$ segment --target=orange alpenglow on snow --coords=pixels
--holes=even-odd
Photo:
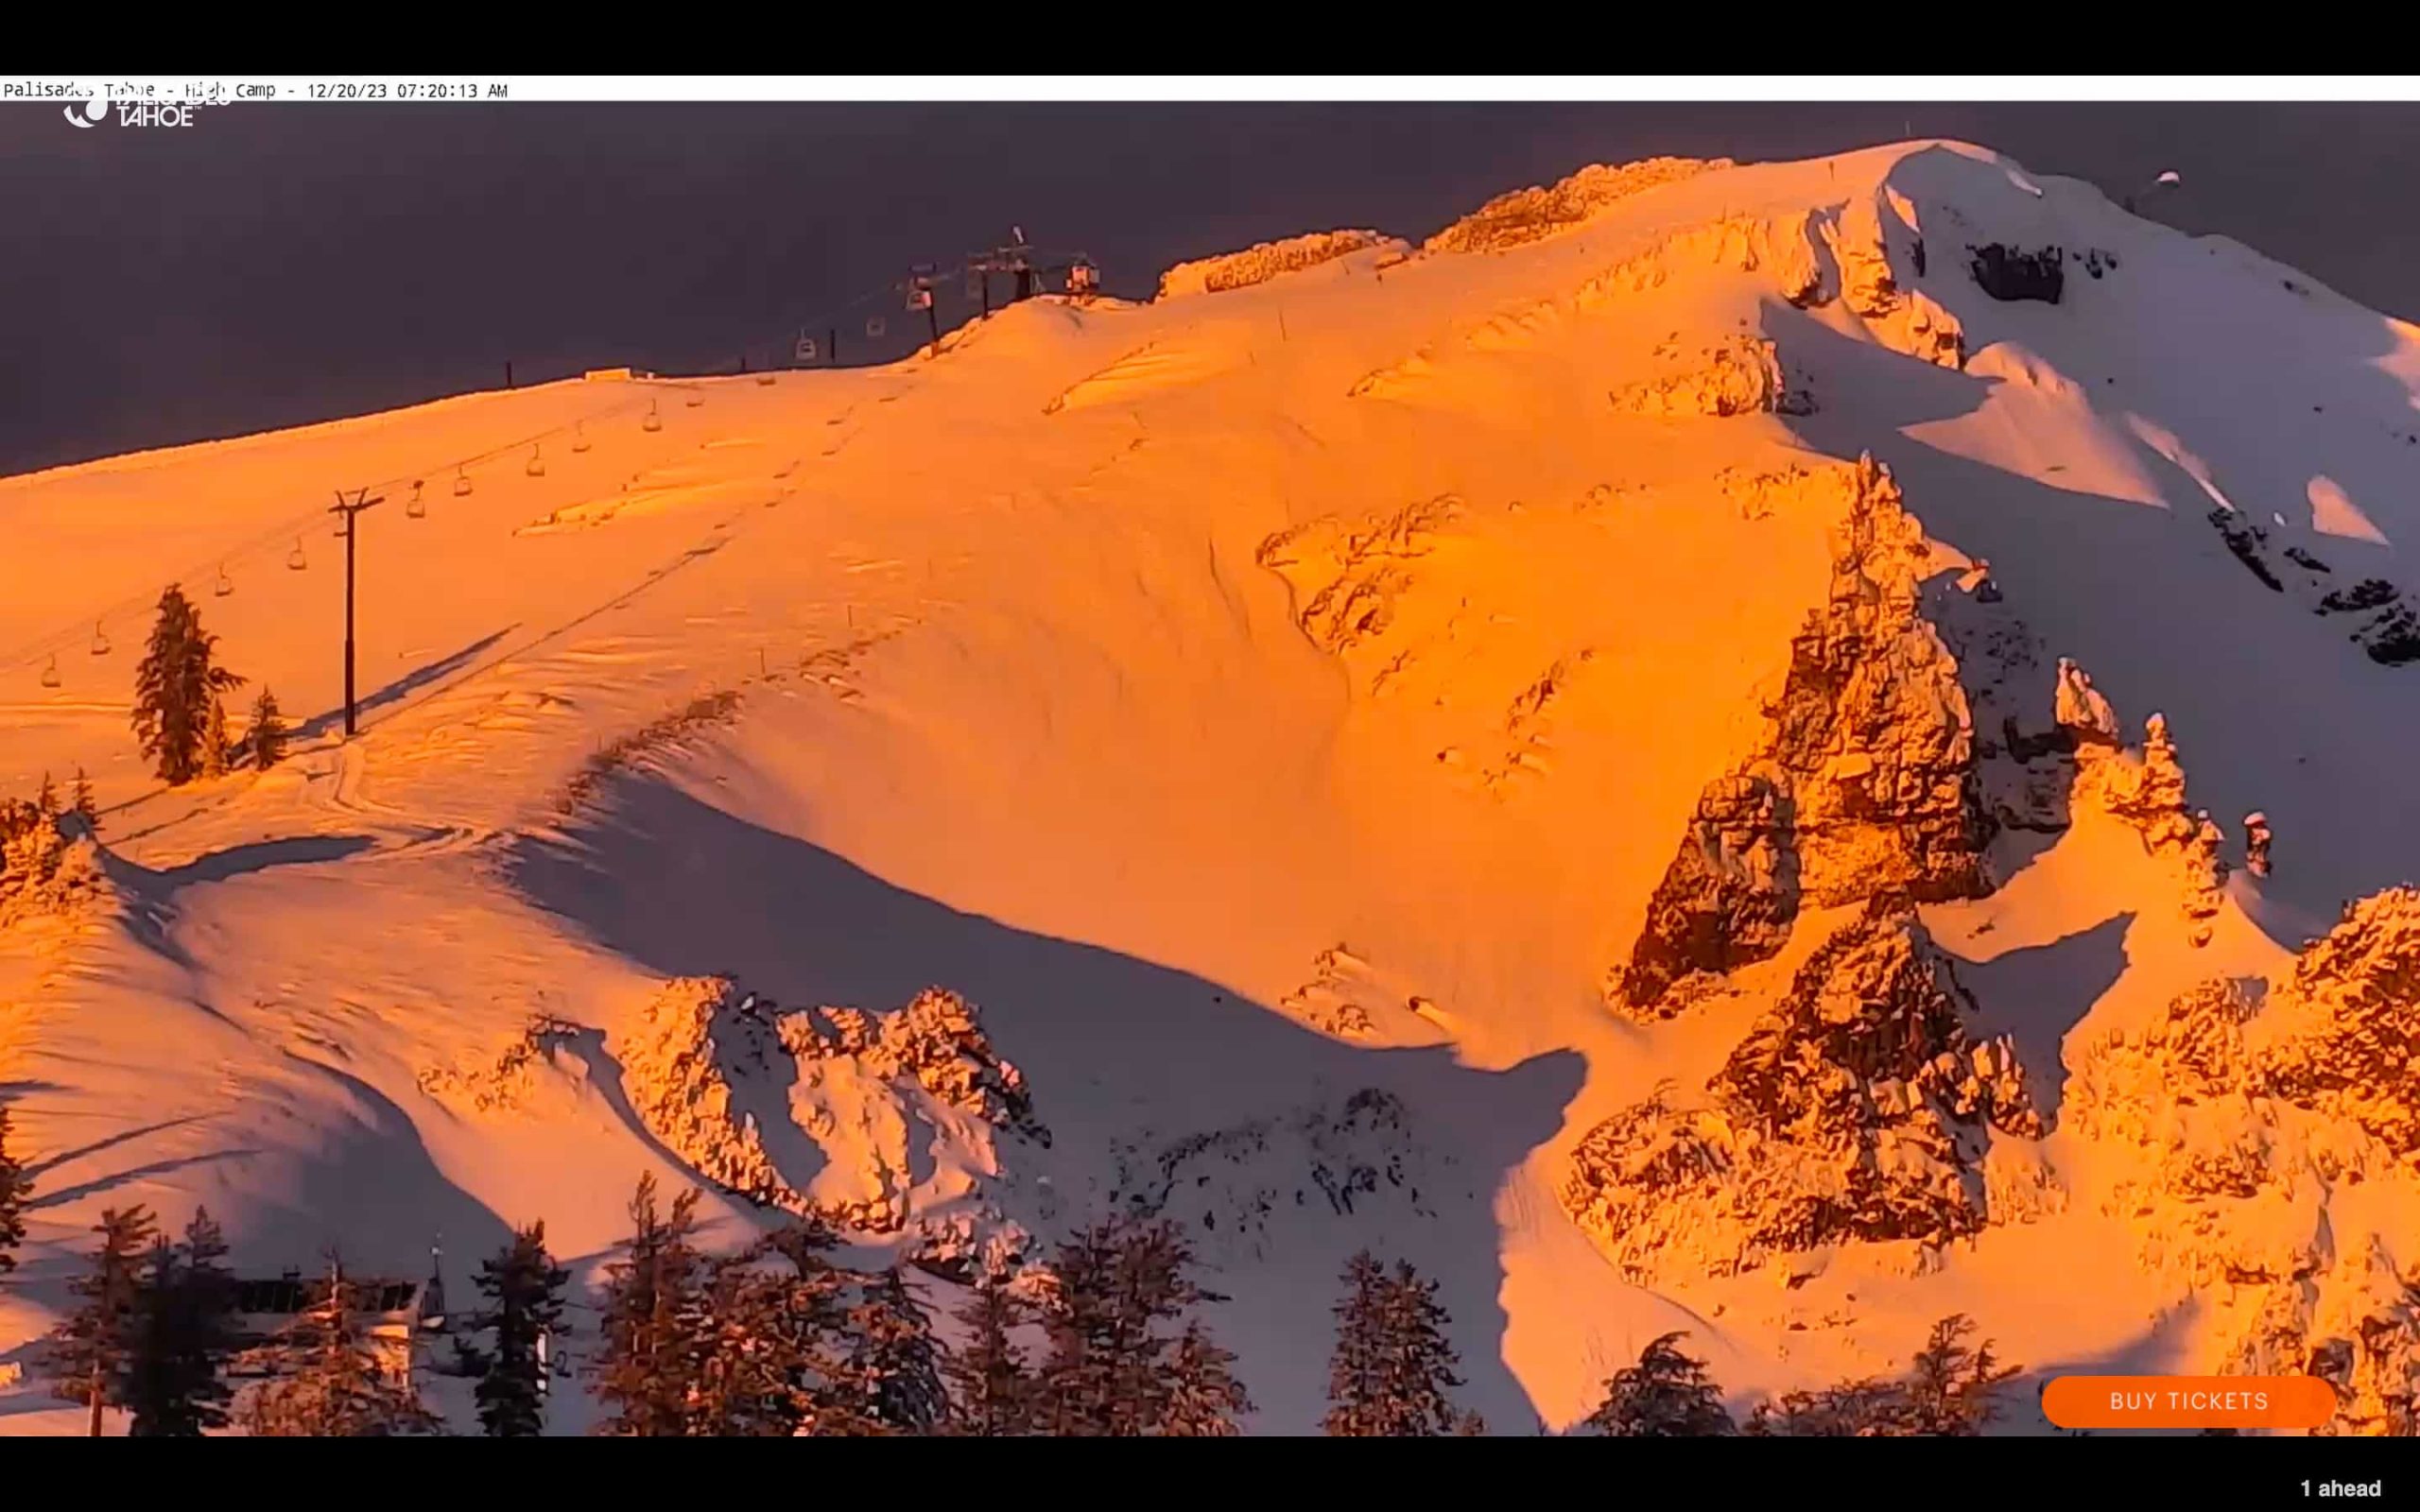
[[[1952,1314],[2029,1371],[2122,1361],[2233,1382],[2291,1376],[2298,1430],[2408,1434],[2420,1366],[2419,877],[2420,634],[2399,550],[2420,535],[2409,477],[2420,335],[2231,242],[2190,238],[1975,146],[1918,142],[1801,163],[1664,162],[1507,197],[1456,228],[1328,232],[1185,264],[1155,301],[1024,299],[891,366],[675,380],[617,371],[0,480],[0,799],[89,771],[94,813],[12,827],[0,885],[0,1094],[36,1193],[0,1312],[9,1358],[58,1325],[103,1209],[145,1204],[172,1229],[206,1203],[244,1276],[422,1273],[429,1246],[484,1257],[539,1218],[583,1309],[628,1232],[632,1182],[700,1190],[700,1243],[728,1251],[786,1215],[817,1215],[951,1311],[988,1264],[1027,1272],[1086,1223],[1134,1211],[1181,1226],[1259,1432],[1312,1432],[1324,1417],[1338,1277],[1355,1253],[1412,1262],[1451,1320],[1465,1404],[1500,1431],[1580,1423],[1649,1345],[1679,1331],[1731,1414],[1898,1373]],[[129,735],[136,661],[170,581],[248,688],[224,709],[235,753],[211,775],[163,787]],[[417,502],[361,520],[354,587],[360,733],[342,739],[342,558],[324,518],[333,488]],[[0,1432],[82,1431],[33,1370],[0,1390]],[[262,686],[284,713],[283,759],[249,756],[242,716]],[[555,1381],[549,1431],[582,1432],[597,1411],[577,1374]],[[560,1358],[585,1370],[595,1319],[577,1310]],[[2005,1390],[1995,1426],[2040,1430],[2040,1411]],[[468,1384],[443,1378],[431,1406],[467,1422]]]

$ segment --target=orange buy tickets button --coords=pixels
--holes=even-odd
[[[2043,1391],[2042,1411],[2055,1425],[2070,1428],[2311,1428],[2325,1424],[2337,1411],[2337,1399],[2328,1382],[2312,1376],[2062,1376],[2052,1380]]]

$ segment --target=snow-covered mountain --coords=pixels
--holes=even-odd
[[[1316,1424],[1341,1262],[1364,1246],[1441,1280],[1476,1406],[1501,1431],[1568,1425],[1650,1338],[1681,1328],[1736,1403],[1898,1366],[1943,1314],[1966,1311],[2032,1382],[2064,1372],[2317,1369],[2341,1382],[2346,1430],[2409,1429],[2420,1357],[2420,582],[2398,551],[2420,533],[2420,335],[2229,241],[2187,237],[1970,146],[1919,142],[1791,164],[1653,161],[1503,197],[1423,243],[1330,232],[1171,269],[1152,302],[1028,301],[886,369],[560,384],[0,480],[0,796],[89,768],[101,828],[0,908],[0,1081],[38,1185],[24,1268],[0,1290],[0,1362],[28,1363],[103,1206],[211,1207],[250,1271],[306,1264],[334,1242],[358,1265],[419,1275],[441,1237],[454,1277],[532,1217],[584,1276],[610,1259],[638,1174],[700,1186],[723,1240],[786,1208],[840,1214],[857,1244],[934,1260],[1019,1252],[1115,1209],[1186,1224],[1265,1432]],[[228,662],[309,720],[285,765],[161,790],[127,735],[133,661],[167,581],[195,594]],[[342,548],[324,506],[355,487],[384,494],[358,539],[364,730],[339,740]],[[0,1391],[0,1430],[81,1424],[29,1380]],[[2247,871],[2242,816],[2274,827],[2273,867]],[[2021,1389],[2007,1429],[2046,1432]]]

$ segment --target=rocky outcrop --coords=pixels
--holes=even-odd
[[[1257,563],[1285,578],[1292,598],[1296,622],[1315,645],[1334,654],[1383,634],[1392,619],[1395,602],[1413,583],[1408,564],[1429,553],[1434,539],[1460,515],[1460,500],[1444,495],[1385,514],[1348,520],[1329,515],[1265,538],[1255,554]]]
[[[1735,1274],[1777,1257],[1851,1241],[1911,1240],[1930,1246],[1980,1229],[1994,1215],[1986,1162],[1992,1129],[2030,1138],[2042,1128],[2011,1046],[1975,1040],[1967,1027],[1973,1007],[1947,957],[1929,942],[1905,896],[1881,897],[1813,954],[1774,1009],[1756,1024],[1697,1099],[1684,1107],[1669,1087],[1599,1125],[1577,1148],[1561,1193],[1565,1208],[1632,1280],[1647,1285],[1677,1276]]]
[[[1178,264],[1162,273],[1156,297],[1162,299],[1191,294],[1213,293],[1251,286],[1368,249],[1400,243],[1373,230],[1342,230],[1306,234],[1258,244],[1246,249]]]
[[[1993,298],[2003,301],[2031,301],[2059,304],[2064,289],[2065,249],[2052,245],[2031,252],[1997,243],[1970,248],[1970,271],[1978,286]]]
[[[2263,1057],[2261,1085],[2271,1094],[2355,1124],[2399,1158],[2420,1157],[2420,890],[2406,886],[2373,895],[2350,905],[2334,930],[2304,950],[2272,1019],[2277,1036]]]
[[[855,1008],[832,1007],[786,1015],[778,1022],[781,1042],[803,1063],[853,1057],[861,1072],[879,1080],[912,1082],[942,1105],[1047,1146],[1050,1133],[1036,1116],[1022,1072],[995,1052],[971,1004],[954,992],[933,987],[895,1012],[880,1015]]]
[[[1666,184],[1735,165],[1730,159],[1701,160],[1665,157],[1618,165],[1594,164],[1583,168],[1550,186],[1527,188],[1500,195],[1427,239],[1423,249],[1431,252],[1466,252],[1498,250],[1546,237],[1582,222],[1619,199]]]
[[[2076,800],[2096,803],[2135,829],[2148,853],[2173,865],[2184,895],[2183,912],[2193,927],[2193,943],[2207,943],[2213,919],[2221,908],[2228,865],[2220,857],[2224,835],[2206,812],[2187,805],[2185,773],[2162,714],[2152,713],[2147,721],[2145,742],[2139,752],[2104,747],[2097,744],[2080,744]]]
[[[820,1217],[839,1229],[894,1234],[910,1228],[919,1167],[952,1166],[950,1197],[970,1196],[1002,1168],[993,1136],[1003,1132],[1044,1145],[1049,1141],[1017,1069],[994,1052],[969,1002],[937,988],[887,1015],[840,1006],[790,1012],[720,976],[673,980],[613,1042],[630,1100],[648,1132],[705,1178],[757,1204]]]
[[[1896,485],[1869,456],[1844,474],[1850,502],[1835,537],[1834,567],[1826,601],[1793,643],[1789,669],[1758,747],[1741,767],[1709,783],[1673,862],[1648,904],[1646,924],[1608,999],[1619,1012],[1659,1018],[1666,990],[1691,973],[1725,971],[1778,953],[1800,905],[1833,907],[1893,893],[1922,901],[1979,896],[1990,889],[1981,856],[1992,831],[1977,782],[1972,718],[1953,658],[1918,610],[1918,584],[1927,559],[1921,525],[1904,510]]]
[[[644,1009],[632,1030],[614,1046],[623,1070],[626,1092],[644,1125],[665,1146],[708,1179],[756,1203],[800,1212],[808,1211],[804,1198],[785,1180],[769,1157],[754,1119],[735,1111],[732,1062],[758,1071],[768,1065],[768,1051],[779,1048],[758,1000],[724,977],[673,979]]]
[[[1815,405],[1804,389],[1791,389],[1772,341],[1742,335],[1704,350],[1702,363],[1684,371],[1629,385],[1611,393],[1611,404],[1617,412],[1655,416],[1699,416],[1723,418],[1759,413],[1811,414]]]
[[[2323,1434],[2412,1434],[2420,1379],[2420,1272],[2408,1216],[2420,1198],[2420,1074],[2412,1059],[2420,988],[2420,892],[2401,887],[2356,902],[2330,935],[2306,948],[2284,984],[2215,979],[2180,995],[2146,1023],[2070,1051],[2067,1125],[2118,1163],[2100,1204],[2135,1231],[2140,1264],[2194,1291],[2209,1319],[2208,1353],[2221,1372],[2320,1374],[2337,1387],[2341,1411]]]

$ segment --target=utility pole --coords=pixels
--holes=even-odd
[[[348,740],[356,733],[354,606],[355,545],[358,529],[357,517],[363,511],[383,502],[383,497],[367,497],[367,488],[356,490],[349,503],[342,490],[336,490],[337,502],[330,510],[344,518],[343,532],[346,545],[344,658],[344,730]]]

